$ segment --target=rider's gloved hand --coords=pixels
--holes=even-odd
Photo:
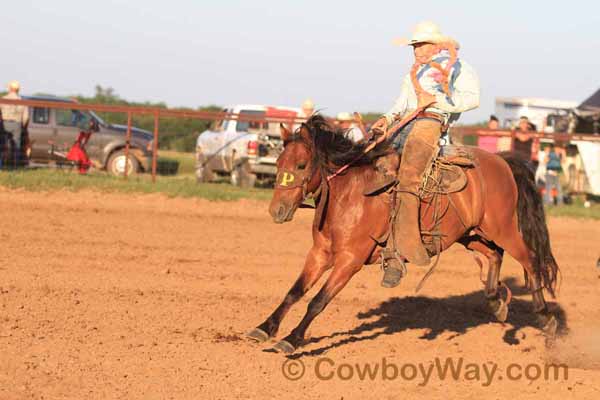
[[[370,135],[368,136],[372,137],[384,134],[388,127],[388,122],[385,116],[377,120],[372,126],[369,131]]]

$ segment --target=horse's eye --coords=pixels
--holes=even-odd
[[[300,170],[304,170],[306,168],[306,164],[302,163],[304,164],[300,164],[296,167]]]

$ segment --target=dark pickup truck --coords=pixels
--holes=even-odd
[[[123,125],[108,124],[93,112],[76,110],[36,107],[30,107],[29,111],[30,119],[28,127],[28,133],[31,146],[30,163],[39,164],[59,163],[65,159],[58,155],[66,153],[77,137],[78,133],[90,126],[90,120],[95,120],[98,130],[91,135],[86,147],[87,153],[95,166],[105,170],[114,175],[122,175],[125,169],[126,160],[125,156],[126,134],[127,127]],[[132,175],[149,170],[150,165],[153,136],[151,132],[133,127],[130,145],[130,156],[127,165],[128,174]],[[24,100],[54,101],[74,104],[73,100],[63,98],[43,96],[24,96]]]

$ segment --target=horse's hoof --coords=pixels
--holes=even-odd
[[[260,343],[267,341],[270,337],[266,332],[259,328],[255,328],[246,335],[249,339],[256,341]]]
[[[545,336],[550,339],[554,339],[556,336],[558,329],[558,321],[554,315],[550,315],[546,323],[543,327],[542,330]]]
[[[507,320],[508,312],[508,306],[504,300],[500,299],[497,307],[493,312],[494,315],[499,322],[504,322]]]
[[[293,353],[295,351],[295,347],[292,344],[285,340],[280,340],[273,348],[274,350],[280,353],[289,354]]]

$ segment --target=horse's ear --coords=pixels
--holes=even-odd
[[[280,123],[280,129],[281,137],[284,142],[287,142],[290,137],[292,134],[292,132],[282,123]]]

